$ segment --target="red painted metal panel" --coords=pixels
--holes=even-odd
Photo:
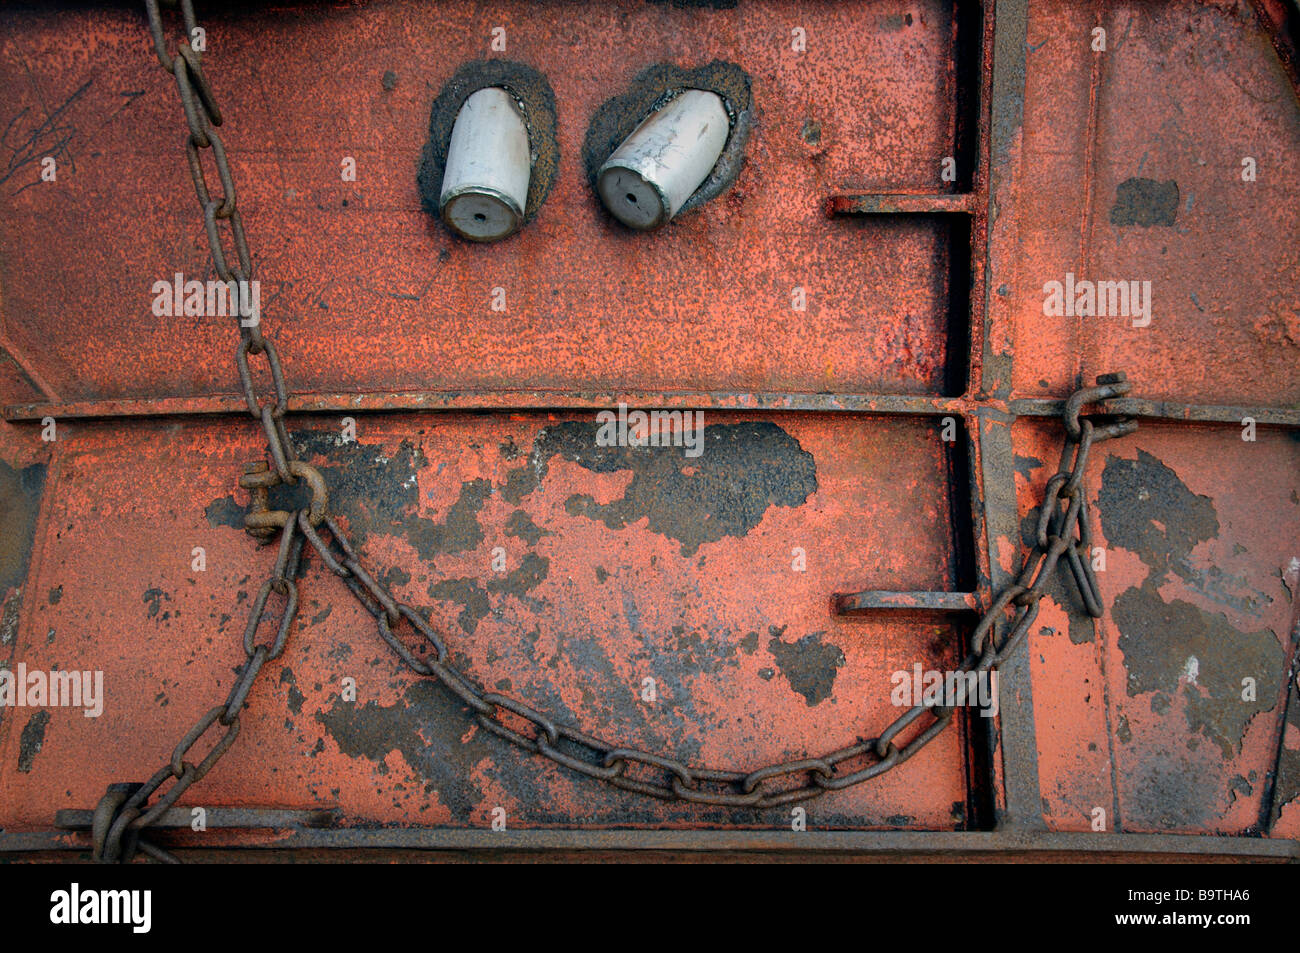
[[[1090,832],[1102,807],[1107,831],[1300,837],[1300,689],[1295,682],[1300,504],[1297,476],[1300,112],[1275,23],[1244,3],[998,4],[983,28],[944,5],[740,3],[730,10],[628,2],[588,6],[375,4],[225,12],[210,20],[208,68],[229,121],[223,128],[268,303],[265,313],[301,408],[356,413],[357,441],[341,441],[339,415],[294,419],[307,458],[324,468],[339,516],[396,595],[428,610],[457,663],[484,684],[600,734],[700,762],[743,769],[872,737],[895,716],[890,675],[913,666],[951,668],[990,589],[1016,572],[1062,436],[1046,405],[1099,373],[1126,370],[1145,417],[1138,435],[1097,446],[1084,486],[1105,565],[1103,618],[1089,621],[1063,575],[1052,586],[996,725],[968,713],[910,762],[870,782],[808,803],[813,830],[951,832],[1001,823],[1012,832]],[[7,11],[0,12],[0,100],[7,104],[0,170],[0,399],[29,421],[58,408],[58,440],[44,444],[40,426],[0,424],[0,659],[34,668],[102,668],[113,702],[97,720],[70,709],[0,711],[0,829],[46,836],[54,809],[92,807],[108,782],[147,775],[236,678],[243,614],[274,555],[245,536],[236,473],[265,446],[248,417],[67,421],[67,416],[232,410],[234,331],[221,319],[152,317],[152,281],[211,267],[184,162],[178,107],[135,15],[121,10]],[[513,829],[784,830],[789,814],[662,803],[608,788],[516,751],[483,732],[438,689],[403,671],[338,580],[314,563],[300,583],[304,607],[286,655],[256,687],[238,744],[184,804],[340,806],[350,831],[381,824],[473,835],[503,806]],[[724,196],[654,236],[632,235],[608,220],[584,179],[581,151],[590,115],[646,65],[736,61],[751,75],[757,112],[740,179]],[[509,56],[546,71],[557,96],[560,157],[556,186],[534,223],[500,246],[461,244],[420,208],[415,172],[435,95],[460,63],[483,56],[492,26],[506,27]],[[593,408],[633,392],[650,404],[705,406],[710,447],[700,458],[616,450],[593,455]],[[1152,282],[1152,322],[1044,314],[1044,284],[1064,277]],[[838,615],[833,593],[896,590],[949,609]],[[243,831],[192,844],[273,843],[278,835]],[[59,156],[58,186],[36,181],[42,155]],[[962,157],[961,183],[938,178],[947,154]],[[1243,441],[1241,416],[1281,424]],[[358,159],[357,182],[339,180],[342,156]],[[342,677],[358,680],[357,702],[339,698]],[[808,32],[807,53],[790,50],[792,27]],[[1095,26],[1107,29],[1107,52],[1089,48]],[[1241,180],[1244,156],[1258,161],[1258,181]]]
[[[759,448],[738,466],[717,446],[664,472],[653,454],[630,452],[627,467],[597,474],[572,458],[592,427],[588,418],[363,417],[356,442],[340,445],[336,420],[304,421],[300,432],[333,486],[333,506],[398,597],[425,608],[469,675],[604,737],[709,763],[749,769],[786,756],[848,745],[894,720],[890,675],[917,662],[943,670],[956,662],[961,627],[942,618],[896,622],[834,616],[828,594],[845,588],[944,589],[954,586],[947,461],[935,429],[923,421],[788,416],[778,422],[721,415],[709,417],[705,437],[742,433]],[[241,419],[196,424],[68,425],[50,472],[41,534],[13,654],[30,668],[102,668],[109,701],[99,719],[68,708],[48,710],[33,749],[32,712],[5,712],[0,761],[8,767],[0,804],[6,830],[47,826],[54,809],[88,806],[122,773],[155,763],[234,680],[246,607],[271,553],[243,533],[230,478],[260,442]],[[512,826],[768,826],[782,811],[742,812],[660,802],[612,789],[514,752],[480,730],[443,691],[403,670],[340,582],[316,563],[299,585],[304,607],[282,664],[255,688],[238,743],[203,784],[202,804],[307,806],[336,801],[354,821],[483,827],[495,806],[505,806]],[[890,776],[809,803],[809,816],[820,827],[960,828],[967,803],[962,731],[951,731]],[[356,703],[340,699],[344,676],[357,680]],[[645,677],[655,678],[657,702],[640,700]],[[206,550],[206,572],[191,570],[196,545]],[[505,572],[492,571],[495,548],[504,549]]]
[[[1296,647],[1296,573],[1300,571],[1300,445],[1286,433],[1261,430],[1253,442],[1242,441],[1240,428],[1149,426],[1125,443],[1103,444],[1086,485],[1097,542],[1105,551],[1105,570],[1098,574],[1109,611],[1095,623],[1078,614],[1077,597],[1061,585],[1040,613],[1033,654],[1036,713],[1045,813],[1056,830],[1089,830],[1097,806],[1122,830],[1170,830],[1235,834],[1267,828],[1270,797],[1284,809],[1299,796],[1287,767],[1279,784],[1277,764]],[[1016,446],[1021,517],[1029,521],[1057,452],[1054,429],[1026,422],[1017,429]],[[1294,760],[1294,750],[1283,747],[1283,761]]]
[[[952,21],[944,3],[915,4],[906,21],[881,4],[818,5],[794,10],[780,3],[714,11],[609,3],[551,18],[533,4],[507,3],[485,9],[408,2],[319,9],[308,15],[271,8],[209,19],[212,81],[230,121],[223,129],[267,302],[265,310],[298,391],[685,390],[936,393],[943,389],[947,322],[946,229],[926,220],[858,223],[827,217],[825,202],[833,192],[879,188],[942,191],[940,157],[953,153]],[[130,10],[35,15],[11,10],[0,41],[0,88],[36,138],[0,192],[0,264],[7,332],[41,367],[55,392],[67,399],[230,393],[228,321],[153,317],[153,281],[209,274],[208,252],[183,155],[175,96],[141,39],[143,24]],[[717,57],[738,63],[751,75],[758,113],[741,177],[729,193],[649,241],[612,222],[585,181],[580,153],[591,115],[653,63],[702,65]],[[507,243],[478,247],[456,240],[420,208],[416,171],[435,95],[461,62],[483,57],[494,25],[507,28],[507,56],[546,72],[558,100],[560,167],[555,188],[534,223]],[[36,156],[70,135],[64,186],[32,189]],[[794,25],[816,38],[805,55],[789,49]],[[343,156],[358,160],[357,182],[340,181]],[[490,310],[495,287],[505,288],[507,312]],[[791,309],[795,287],[807,289],[807,311]]]
[[[1015,393],[1054,396],[1121,364],[1146,398],[1206,403],[1293,406],[1300,400],[1297,350],[1300,346],[1300,210],[1293,185],[1300,177],[1300,104],[1249,4],[1087,4],[1049,2],[1031,5],[1021,177],[1016,199],[1020,224],[1017,262],[1000,278],[1011,297],[1016,355]],[[1140,329],[1122,317],[1045,317],[1043,285],[1068,273],[1091,281],[1150,280],[1152,321]],[[1110,52],[1101,56],[1090,51],[1091,30],[1105,28]],[[1256,181],[1242,181],[1244,157],[1257,160]]]

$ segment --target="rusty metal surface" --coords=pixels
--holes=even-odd
[[[589,830],[579,831],[469,831],[428,828],[285,830],[251,843],[247,836],[214,831],[204,846],[185,846],[183,835],[162,835],[181,858],[203,862],[375,861],[490,862],[506,860],[528,862],[580,859],[587,862],[620,861],[801,862],[1038,862],[1067,863],[1103,859],[1118,863],[1293,863],[1300,855],[1295,841],[1211,836],[1029,832],[810,832]],[[11,852],[5,860],[66,860],[80,856],[86,839],[81,834],[12,834],[0,848]]]
[[[998,277],[1012,315],[1009,339],[1016,352],[1015,375],[1008,383],[1016,395],[1057,395],[1075,381],[1122,365],[1147,399],[1295,406],[1300,400],[1297,349],[1300,345],[1300,210],[1294,184],[1300,176],[1300,105],[1260,23],[1248,4],[1032,3],[1030,9],[1023,134],[1017,146],[1023,170],[1015,196],[1017,261]],[[1152,322],[1145,328],[1128,327],[1121,317],[1068,318],[1043,316],[1043,285],[1068,273],[1092,280],[1146,279],[1152,281]],[[1107,30],[1109,54],[1096,55],[1085,40],[1096,25]],[[1257,180],[1245,183],[1241,176],[1245,156],[1258,161]]]
[[[1097,535],[1107,550],[1107,568],[1098,575],[1110,611],[1096,624],[1077,613],[1077,596],[1060,586],[1041,612],[1033,670],[1045,815],[1054,830],[1089,830],[1092,810],[1100,805],[1126,830],[1237,833],[1268,831],[1274,803],[1282,815],[1273,833],[1296,838],[1300,804],[1294,781],[1277,783],[1273,759],[1293,762],[1300,745],[1283,717],[1296,649],[1297,520],[1300,516],[1300,446],[1290,434],[1262,433],[1256,443],[1243,443],[1239,429],[1146,427],[1128,443],[1107,445],[1087,481]],[[1024,422],[1014,435],[1023,532],[1029,532],[1035,495],[1051,466],[1051,429]],[[1253,698],[1245,697],[1245,678],[1258,686]],[[1240,466],[1223,468],[1218,461],[1243,458]],[[1279,567],[1275,573],[1260,573],[1260,565]]]
[[[829,735],[849,743],[866,728],[894,718],[881,686],[912,658],[947,669],[957,661],[960,624],[831,617],[829,594],[873,580],[902,590],[955,588],[945,455],[929,423],[799,418],[776,422],[721,415],[707,427],[755,434],[738,452],[700,455],[696,474],[656,473],[636,465],[599,474],[582,465],[581,430],[591,423],[528,417],[516,420],[440,417],[436,426],[413,429],[411,417],[365,418],[354,443],[340,445],[336,420],[304,422],[298,432],[332,484],[334,504],[369,562],[391,568],[386,584],[415,605],[430,607],[458,662],[486,685],[538,700],[558,717],[695,759],[746,766],[818,748]],[[51,709],[33,746],[32,713],[9,712],[0,763],[19,763],[0,793],[6,829],[43,827],[52,808],[85,806],[126,767],[155,761],[159,737],[180,736],[209,703],[193,686],[233,684],[241,606],[253,595],[249,570],[268,555],[247,539],[228,468],[256,452],[258,436],[241,419],[183,427],[157,423],[127,432],[112,423],[70,426],[58,443],[58,474],[46,497],[57,533],[45,535],[21,632],[42,634],[20,648],[27,666],[49,668],[70,657],[98,658],[117,703],[93,720],[72,709]],[[513,827],[593,824],[768,826],[772,815],[670,806],[618,791],[594,797],[586,779],[509,756],[436,687],[413,681],[373,633],[373,624],[317,563],[299,585],[303,601],[293,652],[252,691],[250,710],[274,714],[247,719],[239,741],[203,784],[213,803],[309,806],[322,798],[345,805],[353,821],[480,826],[494,806],[506,806]],[[825,796],[813,814],[829,827],[895,826],[946,830],[962,825],[967,799],[960,734],[953,731],[916,756],[908,777]],[[655,677],[660,704],[644,705],[638,696],[643,676]],[[340,678],[359,681],[357,704],[340,701]],[[904,532],[914,540],[904,560],[887,547]],[[870,505],[878,536],[864,536],[859,513]],[[191,572],[193,546],[206,549],[208,571]],[[796,545],[807,549],[807,572],[791,570]],[[507,572],[491,570],[492,549],[505,549]],[[103,653],[103,639],[126,638],[119,652]],[[849,550],[825,547],[833,539],[865,541]],[[105,560],[102,554],[129,547],[130,561]],[[152,527],[147,540],[130,543],[139,524]],[[76,754],[86,749],[102,754],[89,764]]]
[[[212,81],[229,120],[223,129],[281,350],[302,391],[470,391],[527,388],[935,393],[943,389],[947,288],[943,268],[896,269],[897,260],[941,261],[949,254],[942,225],[921,218],[862,222],[828,217],[824,205],[834,193],[877,188],[939,190],[939,156],[952,154],[955,129],[951,13],[942,2],[913,5],[907,22],[882,6],[830,4],[801,9],[796,24],[780,2],[710,12],[621,2],[551,16],[534,4],[507,3],[490,10],[406,2],[320,7],[311,14],[274,8],[209,13],[212,49],[220,49],[221,75]],[[146,276],[208,273],[207,252],[190,208],[157,197],[189,194],[189,176],[176,162],[174,91],[158,83],[154,57],[137,55],[141,17],[133,10],[7,11],[0,39],[0,89],[27,144],[0,185],[0,240],[5,332],[62,399],[225,394],[231,381],[210,356],[229,347],[224,324],[181,318],[149,337],[121,333],[124,327],[155,324]],[[597,106],[654,62],[705,64],[716,57],[743,64],[754,85],[760,127],[747,146],[744,174],[725,197],[682,219],[652,246],[608,218],[584,180],[581,145]],[[435,95],[459,63],[484,57],[493,24],[507,27],[508,56],[546,71],[558,104],[559,176],[536,221],[508,243],[485,249],[456,240],[421,210],[415,175]],[[27,187],[36,158],[65,138],[75,188],[62,192]],[[803,56],[788,51],[790,25],[819,38]],[[340,181],[340,161],[349,154],[359,162],[356,183]],[[505,287],[507,312],[491,311],[492,288]],[[807,311],[790,309],[796,286],[809,292]],[[124,294],[122,275],[140,276],[139,294]],[[877,63],[871,72],[845,72],[855,59]],[[63,42],[68,30],[85,38],[76,51]],[[76,301],[76,318],[69,322],[62,301]]]
[[[303,419],[307,458],[326,472],[337,509],[393,592],[431,611],[459,666],[598,734],[737,769],[847,743],[891,720],[889,673],[916,663],[953,668],[978,610],[1015,573],[1058,450],[1047,416],[1082,379],[1121,367],[1136,384],[1127,410],[1150,420],[1132,443],[1101,445],[1084,485],[1093,532],[1106,550],[1101,620],[1093,624],[1062,574],[1016,659],[995,729],[968,717],[897,771],[809,804],[809,834],[784,836],[786,813],[663,804],[605,788],[506,749],[397,666],[365,615],[317,563],[300,583],[304,603],[291,652],[254,689],[243,734],[194,801],[239,811],[340,805],[339,829],[176,832],[169,847],[419,851],[817,851],[834,856],[1293,856],[1300,833],[1300,707],[1295,676],[1300,509],[1298,332],[1300,119],[1276,4],[999,2],[995,12],[922,3],[903,16],[876,3],[800,6],[811,53],[789,53],[790,5],[743,2],[728,10],[613,4],[554,18],[525,3],[492,10],[391,3],[219,14],[212,22],[227,138],[297,411],[357,413],[358,441],[339,439],[339,414]],[[242,410],[228,371],[233,338],[223,321],[149,316],[151,281],[208,267],[173,155],[174,109],[132,10],[0,12],[0,87],[12,109],[0,200],[0,398],[12,423],[0,424],[1,656],[34,667],[101,667],[117,701],[97,720],[66,709],[0,711],[0,851],[85,850],[87,836],[53,829],[53,811],[87,809],[123,771],[145,774],[236,675],[240,615],[273,557],[241,533],[244,499],[233,479],[261,442]],[[715,57],[741,64],[753,79],[758,115],[737,185],[648,244],[608,222],[582,177],[582,142],[591,113],[651,62],[697,65]],[[535,222],[493,249],[461,245],[420,211],[414,171],[438,88],[461,62],[479,57],[498,21],[511,36],[510,56],[546,70],[558,103],[559,175]],[[575,443],[598,409],[630,396],[644,406],[702,407],[730,448],[682,471],[646,463],[594,469]],[[1152,324],[1044,315],[1043,284],[1069,273],[1096,280],[1148,278],[1155,287]],[[30,184],[34,160],[50,150],[72,171],[57,192]],[[960,182],[939,182],[937,157],[962,156]],[[504,806],[512,829],[489,843],[492,808]],[[58,415],[60,440],[42,444],[36,421]],[[358,183],[338,182],[340,156],[358,157]],[[935,437],[949,415],[962,425],[956,448]],[[337,699],[345,675],[364,685],[355,705]],[[657,679],[658,706],[637,699],[644,675]],[[71,23],[88,41],[74,52],[59,40]],[[1088,49],[1096,25],[1108,30],[1109,54]],[[793,287],[809,289],[808,312],[790,310]],[[1258,181],[1240,180],[1244,155],[1259,159]],[[507,313],[489,311],[494,286],[507,288]],[[1242,417],[1259,420],[1258,440],[1241,440]],[[190,570],[192,547],[205,548],[208,571]],[[141,276],[139,295],[123,294],[122,275]]]

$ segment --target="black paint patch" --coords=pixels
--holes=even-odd
[[[643,120],[688,88],[712,91],[722,99],[730,120],[730,131],[722,152],[711,173],[681,207],[678,216],[698,207],[722,194],[735,182],[741,170],[745,144],[752,128],[754,108],[750,76],[736,64],[715,61],[691,70],[666,63],[654,64],[638,74],[628,91],[603,103],[592,117],[584,140],[582,156],[589,184],[595,191],[598,170]]]
[[[905,28],[913,24],[913,18],[911,13],[905,14],[892,14],[883,16],[880,21],[882,31],[887,32],[896,32]]]
[[[508,517],[505,528],[505,535],[523,539],[529,546],[535,546],[543,536],[553,535],[550,531],[544,530],[536,526],[526,511],[516,510]]]
[[[1142,178],[1130,178],[1119,184],[1116,191],[1116,200],[1110,211],[1110,221],[1112,225],[1149,227],[1156,226],[1172,227],[1175,223],[1179,201],[1179,189],[1176,181],[1159,181]]]
[[[51,717],[47,710],[41,709],[31,716],[21,732],[19,743],[18,764],[18,770],[23,773],[30,773],[36,756],[41,751],[44,742],[46,727]]]
[[[47,469],[46,464],[33,464],[19,470],[0,460],[0,527],[4,528],[0,536],[0,597],[10,589],[21,587],[25,581]]]
[[[479,621],[487,616],[491,610],[488,594],[475,578],[456,578],[442,580],[429,586],[428,591],[433,598],[453,602],[463,607],[458,617],[458,623],[467,634],[473,634]]]
[[[205,517],[211,527],[225,526],[240,529],[244,529],[244,519],[246,508],[237,503],[232,495],[211,502],[205,509]]]
[[[482,731],[463,741],[467,723],[467,709],[431,679],[412,682],[402,697],[394,705],[381,705],[371,700],[363,705],[336,700],[329,710],[318,712],[315,716],[345,756],[373,761],[379,774],[385,758],[390,752],[399,751],[415,773],[428,781],[455,816],[463,817],[476,808],[484,794],[468,777],[466,767],[497,753],[487,739],[493,737]]]
[[[539,432],[527,465],[508,474],[503,496],[516,503],[541,484],[555,455],[599,474],[627,470],[634,474],[621,499],[603,505],[587,494],[577,494],[565,501],[568,513],[603,522],[611,529],[620,529],[645,518],[651,531],[680,542],[682,556],[693,556],[704,543],[715,542],[726,536],[742,537],[759,523],[770,506],[800,507],[818,488],[814,458],[774,422],[757,422],[705,426],[700,456],[687,458],[684,447],[609,447],[597,445],[598,423],[565,422]]]
[[[148,607],[147,612],[148,617],[153,618],[158,616],[163,600],[171,601],[171,597],[161,589],[157,588],[150,588],[143,593],[142,600]]]
[[[484,540],[484,533],[477,517],[485,501],[491,494],[491,482],[481,478],[465,482],[455,503],[450,507],[443,523],[439,524],[429,520],[420,520],[406,532],[408,540],[424,556],[435,552],[456,553],[474,549]]]
[[[737,668],[737,646],[729,629],[697,629],[675,624],[671,629],[672,637],[663,641],[679,671],[717,674],[726,667]],[[625,606],[630,602],[630,594],[624,594]],[[639,617],[632,627],[636,631],[639,626]]]
[[[393,591],[409,584],[411,580],[411,574],[399,566],[392,566],[383,573],[380,580],[389,591]]]
[[[1224,613],[1208,613],[1182,600],[1165,601],[1148,581],[1141,588],[1131,587],[1117,597],[1111,612],[1120,633],[1118,641],[1127,674],[1126,692],[1130,697],[1149,692],[1186,696],[1188,729],[1216,742],[1227,759],[1239,745],[1248,724],[1256,714],[1274,708],[1271,692],[1260,690],[1255,701],[1242,701],[1242,679],[1252,677],[1258,686],[1276,685],[1282,677],[1284,658],[1281,646],[1269,630],[1242,632],[1232,627]],[[1197,660],[1196,683],[1181,683],[1191,657]]]
[[[463,64],[441,89],[431,108],[428,139],[421,154],[417,183],[424,210],[441,220],[439,202],[450,137],[458,114],[465,101],[478,90],[491,87],[506,88],[520,104],[529,136],[532,157],[532,165],[524,216],[525,223],[534,218],[552,188],[558,172],[560,155],[556,132],[556,108],[554,94],[546,76],[528,65],[503,59],[473,61]]]
[[[808,706],[812,707],[831,697],[837,669],[845,664],[845,656],[840,648],[831,643],[822,641],[825,632],[814,632],[792,643],[787,643],[776,637],[769,642],[767,650],[775,659],[777,667],[795,692],[803,696]]]
[[[1183,600],[1166,601],[1158,592],[1171,573],[1199,588],[1200,573],[1189,564],[1190,554],[1200,542],[1216,537],[1220,527],[1211,498],[1193,493],[1174,472],[1152,454],[1139,449],[1136,461],[1110,455],[1103,470],[1099,504],[1103,531],[1110,544],[1134,552],[1150,571],[1140,587],[1130,587],[1118,596],[1111,611],[1120,633],[1118,641],[1127,675],[1126,692],[1130,697],[1152,692],[1151,709],[1158,714],[1170,710],[1172,696],[1185,694],[1188,729],[1216,743],[1226,759],[1238,748],[1251,717],[1273,708],[1273,700],[1242,701],[1241,680],[1250,676],[1261,686],[1278,683],[1283,677],[1284,655],[1276,637],[1267,630],[1244,632],[1233,627],[1224,613],[1211,613]],[[1196,682],[1185,678],[1190,660],[1196,658]]]
[[[519,566],[504,576],[492,579],[487,586],[488,592],[511,594],[519,598],[545,580],[549,572],[549,559],[530,552],[524,555]]]
[[[50,590],[48,597],[49,604],[54,605],[58,604],[61,600],[63,596],[63,586],[60,585]]]
[[[1102,512],[1102,526],[1110,540],[1138,554],[1162,584],[1170,571],[1200,594],[1217,603],[1241,612],[1255,612],[1273,599],[1251,586],[1246,578],[1230,575],[1217,566],[1197,567],[1191,563],[1191,552],[1199,543],[1216,537],[1220,528],[1211,498],[1193,494],[1174,472],[1149,453],[1139,450],[1137,461],[1123,461],[1113,456],[1108,460],[1099,501]]]
[[[294,442],[300,456],[314,460],[329,486],[331,512],[344,516],[350,536],[356,546],[362,546],[371,535],[401,535],[426,561],[440,553],[454,554],[470,550],[482,543],[485,535],[477,517],[492,490],[490,481],[481,478],[465,482],[442,522],[419,515],[418,473],[428,462],[421,448],[405,439],[390,456],[381,445],[340,440],[335,431],[295,433]],[[229,497],[212,502],[206,512],[210,524],[242,528],[245,509]],[[307,505],[309,493],[301,484],[295,487],[275,486],[268,493],[271,509],[293,510]]]
[[[285,666],[281,671],[279,680],[281,685],[288,685],[288,706],[294,714],[300,714],[306,697],[298,688],[295,675],[289,666]]]
[[[466,577],[443,580],[429,586],[429,594],[437,599],[453,602],[462,606],[462,610],[458,617],[458,623],[467,634],[473,634],[479,621],[491,612],[490,594],[506,594],[522,597],[546,578],[549,572],[549,559],[527,552],[518,567],[504,576],[498,576],[489,581],[485,589],[477,579]]]
[[[1217,536],[1220,527],[1211,498],[1192,493],[1175,472],[1147,451],[1139,449],[1137,459],[1130,460],[1111,455],[1105,464],[1098,500],[1102,528],[1109,542],[1136,553],[1161,583],[1171,569],[1186,578],[1189,572],[1180,571],[1196,545]]]
[[[1036,470],[1041,469],[1044,465],[1043,461],[1037,457],[1029,456],[1023,456],[1018,454],[1014,456],[1014,467],[1017,473],[1027,480],[1032,479],[1032,475]]]
[[[294,435],[301,456],[326,459],[317,464],[330,488],[330,509],[345,516],[353,543],[360,547],[372,535],[401,535],[426,561],[440,553],[453,554],[471,550],[481,543],[485,537],[477,516],[491,491],[490,481],[478,479],[465,482],[442,522],[418,515],[419,494],[417,473],[429,463],[420,447],[405,439],[391,455],[385,455],[381,446],[351,442],[341,443],[334,432],[311,432]],[[278,496],[288,488],[275,486],[269,493],[272,509],[295,507],[290,496]]]

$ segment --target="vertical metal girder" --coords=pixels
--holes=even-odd
[[[1023,125],[1028,11],[1028,0],[998,0],[993,6],[992,53],[988,80],[989,108],[987,147],[988,191],[982,352],[979,393],[983,397],[1006,397],[1010,392],[1014,356],[1010,342],[998,339],[996,289],[993,271],[999,260],[994,250],[993,233],[1017,170],[1013,154]],[[995,810],[998,829],[1042,829],[1045,825],[1042,814],[1029,659],[1029,639],[1001,667],[1003,677],[998,732],[989,739],[994,764],[1000,766],[1004,800]],[[972,437],[979,441],[979,461],[983,511],[981,544],[986,548],[989,591],[998,592],[1013,582],[1021,552],[1011,429],[1016,416],[986,407],[976,410]],[[999,540],[1010,542],[1018,555],[1010,573],[992,555],[999,552]],[[1001,638],[1004,624],[996,626]]]

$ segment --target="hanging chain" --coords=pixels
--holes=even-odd
[[[146,783],[112,784],[94,811],[92,837],[94,858],[105,862],[130,861],[138,849],[159,860],[174,861],[172,855],[140,838],[141,832],[152,825],[190,786],[202,779],[233,744],[240,730],[239,714],[263,666],[282,655],[299,608],[296,580],[301,570],[303,539],[296,527],[316,527],[326,516],[328,501],[325,481],[317,469],[299,460],[283,421],[289,397],[274,343],[263,336],[259,315],[239,315],[240,340],[234,360],[249,413],[260,422],[267,437],[271,466],[264,461],[247,464],[238,483],[250,492],[251,508],[245,519],[246,531],[265,543],[281,532],[279,551],[271,576],[265,580],[252,604],[243,639],[245,659],[226,701],[206,712],[176,746],[171,757]],[[198,201],[216,275],[223,282],[246,283],[253,280],[253,267],[225,147],[216,129],[224,120],[202,68],[200,52],[191,45],[198,35],[192,0],[178,0],[184,34],[173,55],[169,50],[158,0],[144,0],[148,22],[159,64],[175,81],[185,119],[185,157]],[[268,490],[281,483],[294,484],[301,478],[313,494],[307,509],[293,513],[269,510]],[[264,355],[275,394],[263,403],[257,396],[249,360]],[[256,640],[263,623],[275,617],[267,611],[273,592],[283,603],[273,640],[258,644]],[[210,730],[217,738],[196,766],[186,756]],[[204,154],[210,152],[222,193],[213,196],[204,169]],[[150,806],[146,802],[170,779],[172,785]],[[228,234],[234,255],[227,255],[223,232]]]
[[[138,851],[165,862],[177,858],[140,837],[187,789],[207,774],[238,737],[240,711],[263,666],[283,654],[298,608],[297,580],[307,543],[375,619],[379,636],[413,673],[436,680],[471,710],[481,728],[571,770],[624,789],[657,798],[734,807],[763,808],[805,800],[865,782],[907,761],[947,727],[966,700],[967,680],[958,678],[952,704],[922,699],[875,736],[822,755],[789,760],[747,772],[693,766],[662,754],[607,742],[576,727],[556,722],[523,701],[489,691],[449,664],[446,644],[418,610],[400,601],[362,565],[351,541],[328,511],[328,492],[321,472],[298,459],[283,421],[289,398],[274,344],[263,336],[259,320],[242,322],[235,364],[248,409],[265,431],[271,460],[248,464],[238,483],[251,494],[245,530],[264,542],[281,533],[276,563],[252,603],[243,641],[245,660],[225,701],[206,712],[174,748],[171,758],[145,784],[112,784],[94,812],[92,836],[95,860],[128,863]],[[1097,386],[1076,391],[1067,401],[1062,414],[1065,436],[1059,471],[1048,480],[1033,539],[1020,574],[993,601],[972,632],[969,652],[956,674],[984,673],[997,668],[1022,644],[1037,615],[1044,591],[1064,555],[1087,612],[1101,616],[1101,596],[1091,566],[1091,538],[1083,478],[1092,444],[1136,431],[1136,421],[1108,415],[1081,419],[1082,408],[1129,393],[1123,373],[1098,377]],[[223,142],[214,128],[223,120],[190,40],[197,29],[191,0],[178,0],[185,37],[170,54],[157,0],[145,2],[158,61],[176,81],[187,125],[186,154],[217,274],[224,281],[251,281],[252,265]],[[296,511],[270,510],[268,489],[301,479],[312,492],[308,507]],[[264,354],[274,386],[274,400],[258,401],[248,361]],[[272,593],[284,600],[271,641],[258,643]],[[210,150],[223,194],[212,197],[203,168],[202,153]],[[186,756],[213,727],[217,738],[197,765]],[[223,222],[234,244],[235,258],[227,258],[221,236]],[[170,779],[172,785],[150,806],[148,802]]]
[[[328,568],[340,577],[376,621],[379,635],[416,675],[434,678],[472,710],[481,727],[521,747],[575,771],[622,788],[658,798],[735,807],[763,808],[804,800],[862,783],[908,760],[946,727],[965,700],[969,682],[957,677],[951,705],[925,700],[904,712],[875,737],[816,757],[794,759],[747,772],[696,767],[660,754],[610,743],[569,725],[556,722],[522,701],[485,690],[472,679],[448,664],[446,644],[415,608],[400,602],[359,563],[354,546],[330,516],[323,521],[330,543],[299,513],[300,530]],[[1080,419],[1082,407],[1129,393],[1130,386],[1121,373],[1099,378],[1097,387],[1082,389],[1069,398],[1063,412],[1065,438],[1059,471],[1048,480],[1033,542],[1019,576],[998,595],[973,630],[969,652],[956,673],[985,673],[1003,663],[1024,640],[1039,611],[1039,601],[1064,555],[1087,610],[1094,617],[1102,614],[1100,591],[1091,567],[1091,541],[1083,478],[1091,446],[1101,441],[1131,433],[1138,428],[1132,419]],[[397,634],[407,628],[417,638],[414,650]],[[1002,636],[995,630],[1010,611],[1012,620]]]
[[[116,784],[110,787],[94,813],[92,824],[93,859],[108,863],[130,860],[138,848],[158,860],[175,861],[169,853],[140,839],[140,833],[171,807],[189,787],[204,777],[235,741],[240,731],[239,714],[254,683],[266,663],[281,657],[298,610],[296,579],[300,569],[303,537],[295,531],[296,522],[289,522],[282,534],[278,554],[271,576],[265,580],[251,606],[243,641],[246,659],[225,701],[207,711],[175,746],[171,758],[145,784]],[[263,622],[275,616],[268,614],[267,606],[273,591],[285,600],[273,640],[257,644],[256,639]],[[197,766],[185,758],[201,737],[216,725],[219,736]],[[170,779],[174,782],[156,802],[146,807],[147,801]],[[301,512],[306,526],[306,511]]]

